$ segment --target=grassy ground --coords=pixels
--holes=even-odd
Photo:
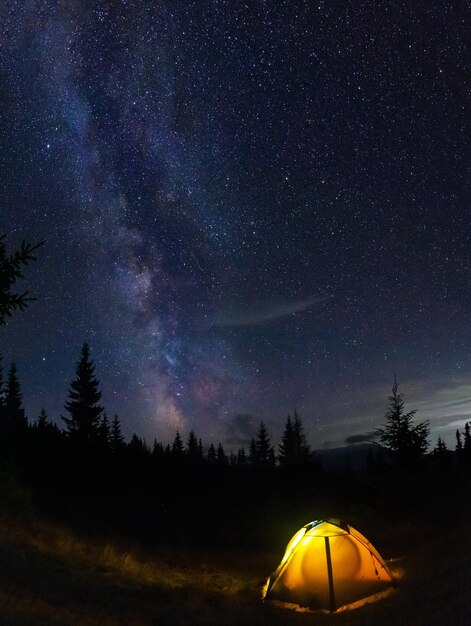
[[[471,538],[466,528],[420,528],[404,525],[376,530],[371,538],[385,558],[396,557],[391,566],[400,578],[399,587],[391,596],[379,602],[340,614],[299,613],[262,604],[259,600],[261,587],[265,579],[276,566],[284,547],[276,554],[243,554],[229,550],[222,553],[200,553],[174,549],[159,549],[152,552],[91,540],[54,525],[32,521],[20,523],[7,515],[0,523],[0,624],[7,626],[29,625],[116,626],[213,624],[262,625],[306,625],[310,624],[347,626],[450,625],[471,625]],[[359,527],[366,535],[368,529]]]

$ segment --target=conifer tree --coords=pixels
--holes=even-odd
[[[270,443],[270,439],[265,425],[263,421],[261,421],[256,437],[255,443],[256,461],[257,464],[262,467],[274,466],[275,460],[274,451]]]
[[[258,466],[258,456],[256,443],[254,438],[252,438],[251,441],[249,448],[249,462],[252,467],[254,467]]]
[[[6,324],[6,318],[11,316],[15,310],[24,310],[33,298],[29,297],[27,292],[21,293],[17,293],[13,292],[13,288],[17,280],[22,278],[22,266],[28,265],[30,261],[35,261],[36,257],[32,253],[42,244],[32,245],[23,241],[20,248],[11,254],[7,254],[5,243],[5,235],[0,236],[0,325]]]
[[[290,414],[288,416],[286,422],[284,431],[282,436],[282,440],[279,446],[279,451],[278,458],[281,465],[287,465],[293,462],[295,455],[295,445],[294,432]]]
[[[12,362],[8,375],[6,387],[5,402],[5,415],[9,427],[16,431],[17,430],[26,427],[27,422],[22,402],[22,396],[21,389],[17,374],[16,364]]]
[[[106,447],[109,447],[111,443],[111,429],[108,417],[106,411],[104,411],[100,422],[98,426],[98,438],[101,444]]]
[[[187,446],[186,451],[188,458],[194,461],[198,460],[200,457],[200,453],[199,444],[194,431],[190,431],[187,442]]]
[[[461,455],[463,448],[462,440],[460,431],[457,429],[455,434],[456,440],[456,445],[455,450],[458,455]]]
[[[179,430],[178,431],[177,429],[175,438],[172,445],[172,455],[175,456],[182,456],[184,452],[184,447],[182,439]]]
[[[215,447],[213,443],[211,443],[208,450],[207,457],[207,462],[211,464],[216,462],[216,451]]]
[[[397,461],[402,462],[408,462],[418,460],[427,450],[428,446],[429,424],[428,420],[415,425],[413,423],[413,417],[416,413],[415,409],[405,414],[404,407],[403,393],[398,393],[398,384],[395,376],[391,397],[389,397],[390,407],[385,414],[386,422],[382,427],[375,430],[375,433],[381,443],[393,453]]]
[[[112,451],[116,453],[124,447],[124,438],[121,431],[121,426],[119,418],[116,413],[112,421],[111,430],[111,438],[110,442]]]
[[[153,448],[152,451],[152,455],[154,459],[158,458],[162,458],[165,454],[163,444],[159,442],[154,438]]]
[[[294,415],[293,431],[294,439],[295,455],[295,459],[297,463],[301,463],[309,461],[311,453],[310,449],[301,419],[295,408]]]
[[[46,430],[49,425],[49,423],[47,415],[44,409],[45,408],[42,408],[38,416],[36,423],[38,430],[42,431]]]
[[[279,446],[279,453],[278,457],[281,465],[288,465],[306,462],[310,459],[310,447],[307,441],[307,437],[304,430],[301,420],[295,408],[294,417],[294,421],[291,420],[291,416],[289,414],[286,422],[281,444]]]
[[[246,454],[245,449],[246,448],[242,447],[238,450],[237,459],[237,466],[242,467],[247,465],[247,458]]]
[[[134,459],[142,459],[149,454],[149,450],[145,443],[142,439],[138,437],[136,433],[134,433],[128,445],[128,451]]]
[[[76,378],[70,384],[70,388],[68,393],[69,399],[65,404],[65,408],[71,417],[61,417],[65,424],[70,435],[82,440],[97,440],[99,435],[98,425],[103,408],[99,403],[101,396],[101,391],[99,391],[99,383],[95,375],[95,369],[93,363],[90,358],[90,353],[88,344],[84,342],[81,352],[81,356],[76,368]]]
[[[442,456],[442,455],[447,453],[447,447],[444,441],[442,440],[440,436],[439,436],[437,440],[437,443],[433,451],[433,453],[437,456]]]
[[[222,443],[219,443],[218,446],[216,453],[216,461],[221,465],[227,465],[228,463],[228,459],[223,448]]]
[[[463,448],[465,455],[471,455],[471,435],[470,422],[466,422],[465,425],[464,429]]]

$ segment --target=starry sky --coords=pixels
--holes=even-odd
[[[89,341],[107,412],[120,415],[125,433],[169,441],[178,429],[234,448],[248,441],[263,418],[276,443],[287,415],[296,405],[314,447],[342,445],[381,425],[395,371],[408,408],[418,408],[417,419],[431,419],[432,443],[438,435],[453,444],[454,431],[471,417],[471,216],[469,206],[470,55],[466,43],[470,15],[464,2],[360,0],[112,0],[14,0],[0,4],[0,231],[7,233],[11,250],[23,239],[46,242],[22,282],[38,299],[0,331],[0,346],[6,361],[17,361],[28,416],[34,418],[42,406],[54,419],[59,419],[83,341]]]

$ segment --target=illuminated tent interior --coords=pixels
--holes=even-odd
[[[393,578],[384,561],[372,544],[360,533],[344,522],[336,519],[327,519],[309,523],[296,533],[288,544],[282,561],[267,583],[264,594],[266,600],[274,600],[309,608],[313,610],[322,609],[333,611],[384,591],[394,585]]]

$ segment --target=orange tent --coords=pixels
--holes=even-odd
[[[383,591],[394,584],[393,578],[383,559],[372,545],[363,535],[343,521],[332,519],[310,522],[296,533],[287,546],[284,557],[277,569],[268,580],[264,593],[265,600],[276,600],[313,609],[327,609],[333,612],[339,608]]]

